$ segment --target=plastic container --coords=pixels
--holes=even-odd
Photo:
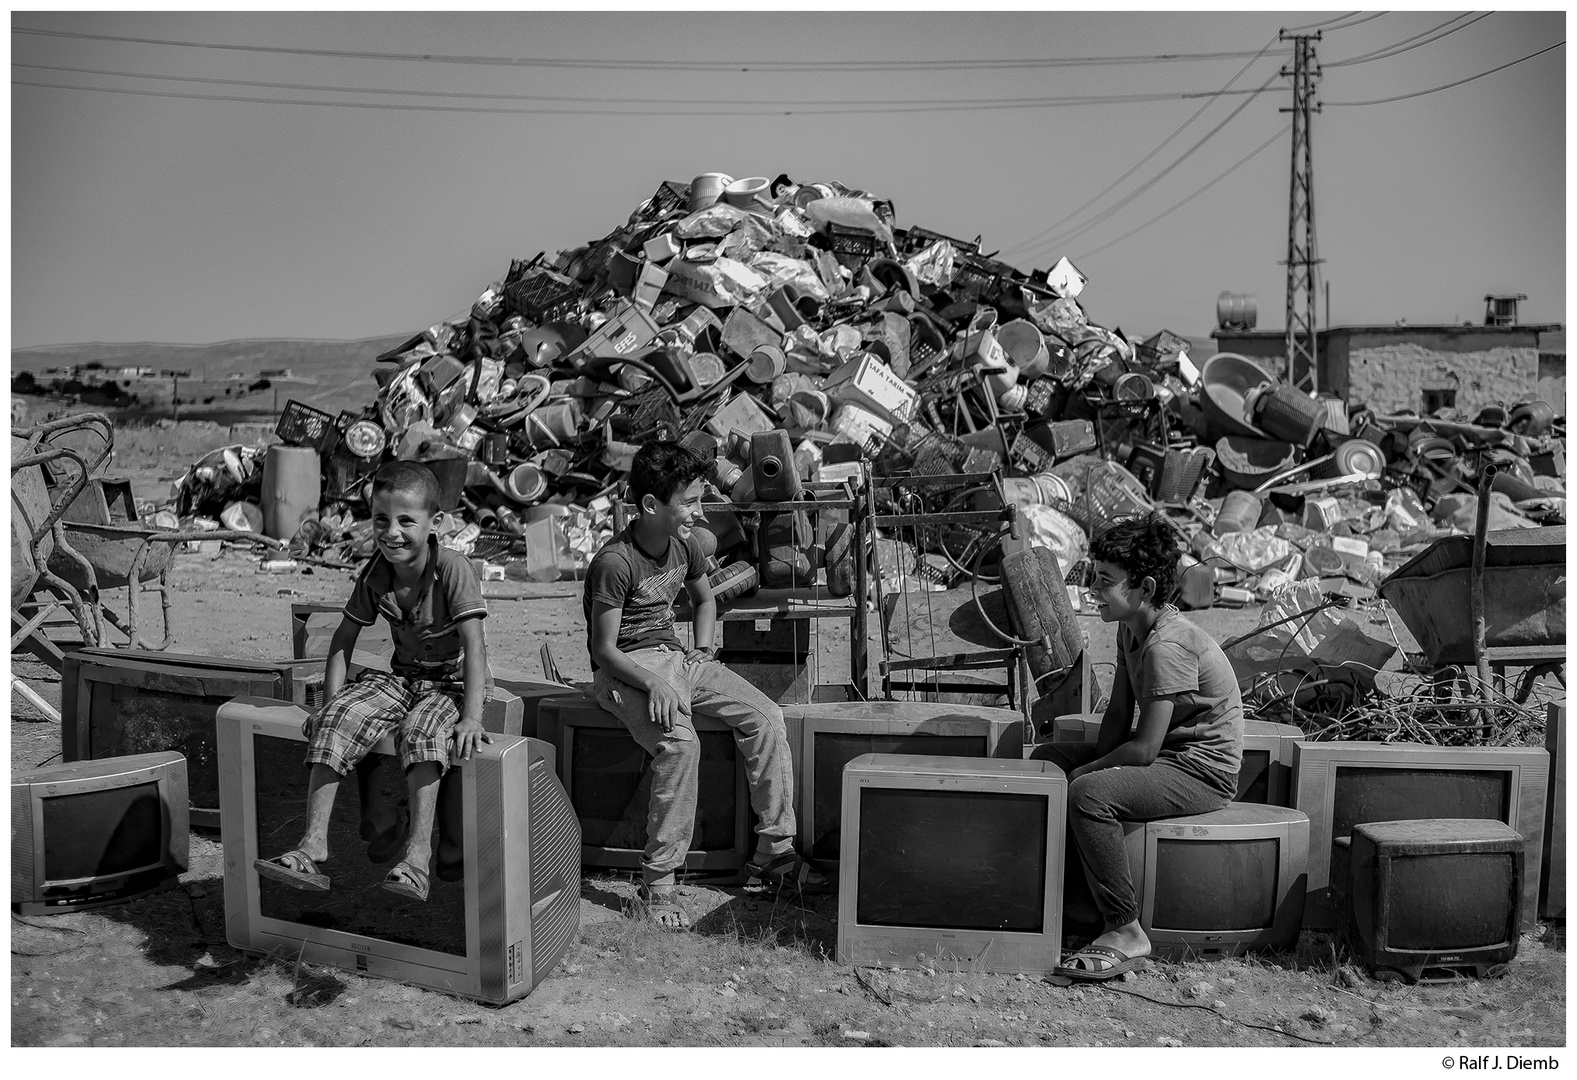
[[[733,181],[724,188],[722,197],[728,204],[741,208],[762,207],[768,198],[770,180],[765,177],[750,177]]]
[[[317,513],[322,492],[319,455],[314,448],[276,444],[268,447],[264,462],[262,486],[263,534],[276,539],[287,540],[293,537],[305,517]]]
[[[1218,353],[1207,360],[1201,369],[1200,376],[1201,386],[1200,405],[1210,429],[1218,435],[1264,438],[1265,432],[1253,424],[1245,406],[1245,396],[1254,388],[1274,383],[1275,379],[1264,367],[1249,358],[1233,353]]]
[[[1271,435],[1300,447],[1307,447],[1326,420],[1326,409],[1319,401],[1300,391],[1284,385],[1278,385],[1260,394],[1257,403],[1256,418],[1258,425]]]
[[[718,202],[729,184],[733,183],[734,178],[722,173],[707,173],[696,176],[691,183],[688,195],[688,209],[692,213],[710,206]]]
[[[1235,490],[1228,493],[1216,517],[1211,530],[1214,536],[1223,536],[1233,532],[1239,532],[1254,529],[1261,512],[1261,502],[1258,496],[1246,490]]]
[[[1277,474],[1292,468],[1301,462],[1302,453],[1297,446],[1284,441],[1232,435],[1221,438],[1216,444],[1217,464],[1224,479],[1233,487],[1241,489],[1253,489]]]
[[[511,470],[505,484],[507,493],[512,500],[523,504],[537,502],[546,494],[547,480],[539,468],[529,463],[524,463]]]

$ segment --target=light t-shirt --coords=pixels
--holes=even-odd
[[[1136,641],[1125,625],[1118,628],[1117,679],[1126,678],[1139,705],[1152,696],[1177,695],[1178,700],[1158,755],[1235,777],[1241,766],[1244,715],[1236,674],[1216,640],[1167,604],[1144,641]]]

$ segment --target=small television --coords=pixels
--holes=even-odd
[[[1525,843],[1520,833],[1504,823],[1486,819],[1431,819],[1360,823],[1351,835],[1348,891],[1350,938],[1367,965],[1380,977],[1394,971],[1411,983],[1427,977],[1431,969],[1444,969],[1447,978],[1465,970],[1479,977],[1495,974],[1516,955],[1521,923]]]
[[[190,865],[186,761],[179,753],[166,751],[65,764],[13,773],[11,805],[11,905],[21,914],[52,914],[96,908],[143,897],[168,886]]]
[[[1023,759],[1024,721],[1022,713],[994,707],[895,701],[863,701],[784,706],[784,712],[794,754],[798,842],[801,853],[833,874],[839,861],[841,842],[842,773],[848,762],[864,754],[901,754],[945,757]]]
[[[1049,761],[868,754],[855,758],[844,768],[837,955],[839,963],[1008,973],[1047,974],[1060,964],[1067,783],[1064,773]]]
[[[557,769],[580,824],[582,846],[579,858],[584,866],[611,869],[638,869],[647,840],[646,826],[651,787],[650,756],[638,745],[620,720],[583,695],[550,697],[539,705],[539,738],[555,747]],[[732,728],[720,721],[695,716],[696,735],[700,745],[699,786],[695,827],[684,867],[686,871],[725,874],[741,872],[755,848],[754,825],[743,755],[738,753]]]
[[[171,750],[181,753],[187,762],[191,826],[214,829],[220,825],[214,719],[218,705],[236,696],[265,697],[288,701],[299,698],[310,670],[321,671],[322,661],[257,661],[129,649],[89,648],[66,654],[62,671],[62,758],[67,762]]]
[[[1308,856],[1309,820],[1302,812],[1277,806],[1235,802],[1219,810],[1202,814],[1123,824],[1132,880],[1140,906],[1140,922],[1157,956],[1170,959],[1215,958],[1256,950],[1286,950],[1294,948],[1302,926]]]
[[[1321,742],[1295,739],[1292,804],[1309,817],[1310,852],[1304,927],[1326,931],[1335,927],[1335,909],[1330,890],[1334,841],[1352,835],[1355,826],[1365,822],[1446,818],[1477,818],[1501,821],[1526,838],[1522,917],[1526,926],[1536,919],[1549,765],[1548,751],[1535,747],[1448,747],[1426,744],[1361,741]]]
[[[520,700],[521,708],[520,726],[518,733],[526,737],[539,737],[541,707],[544,702],[555,697],[584,697],[577,687],[561,683],[531,678],[522,673],[508,669],[494,667],[492,671],[496,693],[498,689],[507,690]]]
[[[463,876],[452,883],[432,874],[428,901],[419,904],[378,887],[389,869],[365,858],[356,799],[342,786],[329,831],[330,858],[322,865],[332,885],[324,892],[299,890],[258,876],[253,861],[293,848],[304,828],[308,772],[302,724],[307,713],[292,704],[245,697],[222,704],[217,715],[226,935],[238,950],[303,959],[501,1005],[525,996],[554,969],[580,928],[579,829],[567,797],[552,768],[552,748],[537,740],[500,734],[451,768],[445,779],[461,782]],[[405,787],[391,738],[384,738],[372,753],[397,789],[386,794],[400,798]]]

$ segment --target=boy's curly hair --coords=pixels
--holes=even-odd
[[[1178,577],[1177,564],[1183,549],[1180,534],[1176,526],[1161,513],[1120,520],[1092,538],[1090,549],[1091,559],[1114,563],[1127,573],[1130,584],[1137,585],[1147,575],[1156,582],[1155,602],[1158,606],[1168,601],[1176,589]]]
[[[628,497],[638,508],[646,494],[653,494],[659,503],[665,503],[693,482],[707,477],[710,466],[698,455],[676,441],[654,440],[643,445],[633,457],[628,480]]]

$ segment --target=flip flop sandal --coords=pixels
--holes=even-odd
[[[253,864],[259,875],[290,887],[308,891],[326,891],[330,889],[331,879],[320,870],[319,865],[298,847],[272,859],[256,859]]]
[[[635,914],[643,915],[660,929],[673,932],[690,930],[692,926],[689,914],[680,901],[677,887],[663,889],[655,893],[643,885],[637,893],[638,908]]]
[[[1066,962],[1055,969],[1054,974],[1076,981],[1092,982],[1107,981],[1129,972],[1143,969],[1147,965],[1148,956],[1130,957],[1118,950],[1104,946],[1089,945],[1071,955],[1068,961],[1095,961],[1108,965],[1100,969],[1072,966]]]
[[[799,854],[791,851],[775,857],[765,862],[747,862],[745,866],[746,887],[770,885],[780,888],[787,887],[806,894],[828,893],[832,891],[832,882],[813,867]]]
[[[366,851],[369,862],[380,865],[389,863],[403,850],[409,837],[410,827],[410,816],[408,807],[402,805],[397,808],[397,815],[395,824],[369,841]]]
[[[381,885],[383,889],[400,896],[422,902],[428,899],[430,885],[429,874],[406,860],[402,860],[389,870]]]

